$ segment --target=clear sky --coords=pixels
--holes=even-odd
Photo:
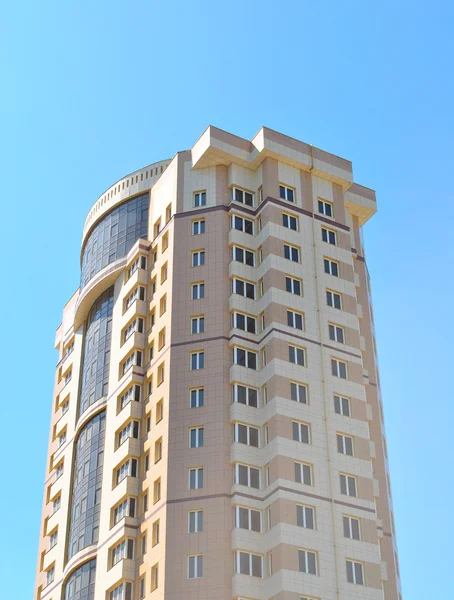
[[[297,0],[157,2],[150,1],[26,1],[3,3],[0,24],[0,118],[1,224],[4,253],[0,315],[2,336],[2,469],[0,571],[2,575],[2,597],[14,600],[31,600],[34,580],[56,353],[52,346],[63,306],[78,285],[80,240],[85,215],[98,196],[122,175],[191,147],[209,123],[250,139],[263,124],[353,161],[355,181],[377,190],[379,213],[365,226],[366,256],[371,275],[404,599],[452,598],[453,394],[447,379],[452,368],[453,286],[450,275],[453,210],[453,3],[385,0],[378,2]]]

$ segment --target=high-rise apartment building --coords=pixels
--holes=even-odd
[[[364,255],[361,226],[376,212],[375,192],[353,182],[351,162],[263,127],[251,142],[210,126],[190,150],[132,173],[109,188],[91,208],[83,228],[80,286],[64,308],[62,322],[56,333],[57,363],[35,596],[42,600],[399,600],[401,595],[369,280]]]

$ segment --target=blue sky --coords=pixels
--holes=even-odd
[[[210,2],[82,1],[27,1],[3,4],[0,25],[0,66],[3,88],[0,98],[0,156],[2,193],[0,201],[5,259],[0,311],[3,336],[3,493],[0,497],[3,539],[0,551],[3,596],[17,600],[31,599],[35,570],[54,370],[58,358],[52,346],[63,306],[78,285],[80,237],[86,213],[101,192],[124,174],[191,146],[209,123],[250,139],[263,124],[353,161],[355,181],[377,190],[379,213],[365,226],[366,256],[371,275],[404,599],[446,598],[452,583],[452,495],[454,491],[451,438],[454,412],[447,374],[451,370],[452,308],[453,288],[449,270],[452,258],[453,193],[449,178],[453,162],[453,4],[446,2],[382,2],[281,0]]]

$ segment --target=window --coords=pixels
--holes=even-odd
[[[139,317],[140,318],[135,318],[126,328],[124,331],[123,338],[123,342],[127,342],[125,341],[135,332],[143,333],[144,331],[144,319]]]
[[[162,252],[163,252],[168,248],[169,242],[169,234],[168,232],[164,234],[162,238]]]
[[[129,559],[134,559],[134,540],[130,539],[125,539],[111,550],[111,565],[112,567],[117,564],[120,560],[128,558]]]
[[[153,504],[156,504],[161,498],[161,478],[159,478],[154,481],[153,486]]]
[[[131,517],[135,517],[135,513],[136,501],[134,498],[127,498],[124,500],[114,508],[113,515],[113,524],[117,523],[124,518],[128,516]]]
[[[337,359],[331,359],[331,367],[332,375],[343,379],[347,379],[347,364],[344,362]]]
[[[257,577],[262,578],[263,574],[263,556],[254,554],[247,552],[237,551],[235,558],[235,567],[237,573]]]
[[[344,339],[345,339],[343,327],[336,325],[330,323],[328,326],[329,330],[329,339],[340,343],[345,343]]]
[[[285,278],[286,284],[286,291],[293,294],[301,296],[302,294],[302,284],[301,280],[286,276]]]
[[[191,579],[199,578],[203,577],[203,555],[193,555],[188,557],[188,578]]]
[[[167,294],[165,294],[161,297],[160,302],[160,316],[161,316],[166,312],[167,308]]]
[[[137,477],[137,459],[132,458],[126,461],[117,469],[116,474],[116,483],[117,485],[124,479],[128,476]]]
[[[153,547],[159,544],[160,536],[160,521],[159,519],[152,523],[152,545]]]
[[[159,234],[161,230],[161,220],[160,218],[155,222],[154,227],[154,237],[157,237]]]
[[[231,228],[253,235],[254,233],[254,221],[240,217],[236,215],[231,215]]]
[[[139,586],[139,600],[143,600],[145,597],[145,577],[143,577],[140,579]]]
[[[71,381],[72,377],[72,369],[70,369],[65,373],[64,378],[64,383],[65,385],[69,383]]]
[[[204,317],[202,316],[198,316],[200,317],[195,317],[191,318],[191,334],[203,333],[204,331]]]
[[[62,415],[64,415],[69,409],[69,401],[65,401],[61,406]]]
[[[193,200],[194,207],[199,207],[206,206],[206,191],[202,191],[194,193]]]
[[[150,316],[149,320],[150,324],[150,329],[153,330],[155,323],[156,317],[156,313],[154,309],[153,309]]]
[[[252,193],[242,189],[234,187],[232,190],[232,199],[236,201],[252,207],[254,204],[254,196]]]
[[[194,389],[190,390],[190,408],[204,407],[204,388],[196,388],[198,389]]]
[[[62,358],[63,359],[64,359],[72,353],[74,349],[74,340],[72,341],[64,347]]]
[[[162,399],[156,403],[156,424],[158,424],[163,418],[163,401]]]
[[[255,258],[253,252],[242,248],[237,246],[232,246],[232,260],[237,261],[250,266],[253,267],[255,266]]]
[[[343,523],[344,537],[356,540],[360,540],[360,523],[359,519],[347,516],[343,516]]]
[[[260,489],[260,469],[249,466],[236,463],[235,466],[235,483],[238,484],[243,485],[257,489]]]
[[[339,277],[339,264],[335,261],[328,259],[324,258],[324,270],[326,274],[328,274],[332,275],[336,277]]]
[[[192,222],[192,234],[195,235],[199,235],[205,233],[205,219],[201,219],[203,220],[197,220]]]
[[[142,269],[146,269],[146,257],[144,256],[138,256],[128,269],[127,274],[127,280],[129,280],[132,276],[139,268]]]
[[[356,478],[345,474],[340,474],[340,480],[341,494],[353,497],[357,497],[357,491]]]
[[[147,452],[144,457],[143,464],[143,471],[144,473],[148,472],[148,471],[150,467],[150,454],[151,453]]]
[[[258,281],[259,291],[259,297],[262,297],[264,294],[264,282],[263,278]]]
[[[189,447],[194,448],[203,447],[204,443],[204,427],[198,427],[196,428],[189,428]]]
[[[294,201],[294,191],[293,189],[283,185],[280,185],[279,188],[280,198],[288,201],[293,203]]]
[[[313,485],[312,469],[312,465],[304,463],[294,462],[295,482],[311,486]]]
[[[306,385],[301,384],[294,382],[290,382],[291,392],[291,400],[302,403],[307,404],[307,400],[308,394]]]
[[[303,331],[304,327],[304,317],[302,314],[287,310],[287,326],[295,328]]]
[[[161,385],[164,381],[165,373],[165,366],[164,362],[158,366],[157,373],[157,386]],[[160,343],[165,343],[165,327],[160,333]]]
[[[299,567],[299,571],[305,573],[310,574],[317,575],[317,558],[316,553],[311,551],[305,550],[298,550]]]
[[[167,224],[170,220],[172,216],[172,206],[170,203],[166,208],[166,222]]]
[[[205,287],[204,283],[196,283],[191,285],[191,296],[193,300],[195,299],[199,299],[204,298],[204,295]]]
[[[235,527],[249,530],[261,533],[261,513],[260,511],[238,506],[236,506],[234,510],[235,512]]]
[[[255,285],[240,279],[234,278],[232,281],[232,289],[233,293],[240,295],[244,297],[252,299],[256,299],[256,294]]]
[[[203,531],[203,510],[192,510],[188,512],[188,533],[198,533]]]
[[[349,436],[342,434],[337,434],[337,449],[339,453],[344,454],[351,456],[355,455],[354,454],[353,449],[353,438]]]
[[[337,396],[339,395],[334,395],[334,408],[336,413],[342,415],[350,417],[351,413],[350,412],[350,401],[348,398]]]
[[[333,204],[330,202],[323,200],[319,199],[318,202],[318,212],[326,216],[331,217],[333,216]]]
[[[205,252],[202,250],[198,251],[196,251],[192,252],[192,267],[194,267],[201,266],[205,264]]]
[[[118,446],[121,446],[128,438],[132,438],[139,439],[139,421],[132,420],[124,427],[119,431],[118,436]]]
[[[256,370],[257,370],[258,366],[257,357],[257,353],[240,348],[234,346],[233,353],[233,364]]]
[[[364,585],[364,579],[363,564],[352,560],[346,560],[347,580],[350,583],[360,585]]]
[[[196,370],[203,369],[204,367],[204,353],[203,351],[199,351],[190,354],[190,370]]]
[[[283,226],[286,228],[293,229],[291,230],[297,231],[298,229],[298,221],[296,217],[285,213],[283,213]]]
[[[341,295],[335,292],[329,290],[328,289],[326,293],[327,297],[327,302],[328,306],[333,307],[337,309],[341,309],[342,308],[341,299]]]
[[[53,514],[58,510],[60,509],[61,505],[61,496],[57,496],[53,502],[52,509],[52,514]]]
[[[292,423],[292,432],[293,440],[303,443],[310,444],[310,427],[308,424],[294,421]]]
[[[297,364],[303,366],[305,366],[305,351],[304,349],[289,345],[289,361],[292,363]]]
[[[202,466],[197,468],[189,468],[189,489],[199,489],[203,488],[203,470]]]
[[[159,565],[157,562],[151,569],[151,591],[155,591],[158,587],[159,577]]]
[[[295,262],[299,262],[299,249],[295,247],[291,246],[287,244],[284,244],[284,256],[285,258]]]
[[[315,509],[312,507],[300,505],[296,505],[297,519],[297,525],[304,528],[311,529],[315,529]]]
[[[145,429],[146,433],[149,433],[151,429],[151,412],[148,412],[145,419]]]
[[[55,568],[53,564],[46,572],[46,584],[47,586],[51,584],[54,580],[55,574]]]
[[[336,245],[336,232],[322,227],[322,239],[323,241],[332,245]]]
[[[58,479],[63,475],[64,469],[64,465],[62,461],[56,468],[55,475],[56,473],[56,479]]]
[[[110,600],[132,600],[132,583],[128,582],[125,582],[116,587],[110,592],[109,597]]]
[[[165,282],[167,280],[168,274],[168,263],[166,262],[161,268],[161,284]]]
[[[161,460],[162,458],[162,451],[163,441],[161,436],[155,443],[154,454],[154,462],[155,464]]]
[[[122,368],[122,374],[124,375],[128,370],[134,366],[142,366],[142,352],[136,350],[131,353],[123,363]]]
[[[259,448],[259,429],[251,426],[239,423],[234,423],[234,441],[240,443]]]
[[[135,384],[128,389],[119,399],[119,412],[128,404],[133,400],[136,401],[140,401],[141,395],[141,389],[139,385]]]
[[[55,546],[56,546],[58,539],[58,530],[56,530],[50,534],[49,539],[49,549],[51,549]]]
[[[256,319],[247,315],[235,311],[232,315],[232,327],[255,334],[257,333],[257,328]]]
[[[233,385],[233,401],[238,402],[242,404],[258,408],[258,391],[257,389],[238,384]]]

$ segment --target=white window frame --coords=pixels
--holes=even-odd
[[[198,315],[200,316],[191,317],[191,334],[198,334],[203,333],[205,332],[204,327],[204,315]]]
[[[354,456],[354,440],[352,436],[346,435],[342,433],[336,433],[337,448],[339,453],[349,456]]]
[[[259,357],[258,353],[238,346],[233,346],[233,364],[239,366],[240,366],[254,370],[259,370]],[[244,352],[245,364],[241,364],[239,361],[239,352]],[[250,360],[253,356],[255,360],[255,368],[249,365]]]
[[[205,225],[206,223],[205,219],[203,218],[203,219],[192,220],[192,235],[200,235],[204,234],[206,229]],[[203,231],[200,230],[203,229]]]
[[[251,300],[257,300],[257,295],[256,284],[242,279],[235,277],[232,280],[232,293]],[[237,283],[243,284],[244,290],[244,294],[239,293],[237,290]],[[252,286],[253,292],[253,297],[247,296],[247,289],[251,289]]]
[[[305,330],[305,323],[304,314],[291,310],[287,309],[287,326],[303,331]],[[299,318],[301,321],[301,327],[298,326],[298,322]]]
[[[314,484],[313,469],[313,465],[305,462],[295,461],[294,464],[295,479],[296,483],[299,483],[303,485],[313,486]],[[297,470],[299,470],[299,477],[300,481],[299,482],[296,476]],[[309,472],[309,477],[307,478],[306,476]]]
[[[205,265],[205,250],[201,249],[202,250],[196,250],[191,252],[191,265],[193,268]]]
[[[240,203],[246,206],[255,207],[255,202],[254,193],[248,190],[241,188],[237,186],[232,186],[232,200]],[[246,195],[250,196],[250,202],[246,201]]]
[[[145,328],[145,323],[143,317],[137,317],[123,330],[123,343],[125,343],[130,336],[135,332],[143,333]]]
[[[204,399],[204,387],[200,387],[198,388],[194,388],[190,389],[189,400],[190,398],[190,408],[199,408],[205,406]],[[193,393],[194,392],[195,403],[194,406],[192,400],[193,398]]]
[[[290,382],[291,388],[291,393],[290,397],[292,401],[295,401],[302,404],[308,404],[308,386],[299,382],[293,381]],[[293,397],[292,390],[295,389],[295,400]],[[301,394],[301,389],[306,390]]]
[[[341,494],[351,497],[358,497],[357,481],[356,477],[345,473],[340,473],[340,482]],[[342,491],[343,486],[345,490],[345,492]],[[342,484],[342,481],[344,481],[344,486]],[[353,492],[355,493],[350,493]]]
[[[364,566],[362,562],[350,559],[346,559],[347,582],[352,584],[359,585],[365,585],[364,570]],[[358,578],[357,567],[360,567],[360,571],[361,575]],[[349,573],[349,563],[351,566],[351,579]]]
[[[311,428],[309,423],[298,421],[292,421],[292,437],[293,441],[297,441],[301,443],[311,444]],[[297,430],[297,435],[295,439],[295,433]],[[307,432],[307,441],[305,440],[306,436]]]
[[[343,525],[344,537],[348,539],[356,540],[357,541],[361,541],[361,525],[359,517],[352,517],[347,515],[343,515]],[[354,529],[353,522],[356,522],[357,532],[358,536],[356,538]]]
[[[306,528],[307,529],[316,530],[316,511],[315,507],[301,504],[296,504],[296,511],[297,515],[296,522],[298,527]],[[312,514],[312,527],[309,527],[310,523],[309,512],[310,510]],[[301,525],[298,521],[298,516],[301,515]]]
[[[200,533],[204,531],[203,513],[203,509],[192,509],[188,511],[188,533],[192,534],[193,533]],[[193,520],[194,527],[191,531],[191,515],[194,515]]]
[[[143,286],[139,285],[135,287],[135,288],[129,295],[126,299],[125,302],[125,310],[129,310],[128,309],[137,299],[145,301],[146,299],[146,288]]]
[[[195,351],[190,353],[190,369],[191,371],[204,369],[205,361],[204,355],[204,351]],[[195,365],[193,368],[193,357],[195,357]]]
[[[237,311],[232,313],[232,327],[253,334],[257,334],[257,318],[241,312]],[[241,317],[244,318],[244,323],[245,327],[241,327],[239,324]],[[248,325],[252,322],[254,326],[252,331],[249,330]]]
[[[297,231],[299,230],[298,223],[298,218],[295,216],[284,212],[283,214],[282,212],[283,221],[282,219],[283,227],[287,228],[293,231]],[[294,227],[291,225],[294,224]]]
[[[194,192],[193,195],[193,206],[197,208],[201,207],[206,206],[206,190],[199,190],[201,191]]]
[[[188,470],[188,489],[203,489],[204,485],[204,471],[203,467],[199,466],[201,467],[190,467]],[[194,478],[195,486],[191,488],[191,472],[194,472]],[[200,486],[200,478],[202,479],[201,484]]]
[[[263,555],[257,554],[251,552],[240,550],[235,551],[235,570],[237,574],[241,574],[253,577],[261,578],[262,579],[264,575],[263,562]],[[249,564],[248,573],[241,573],[241,554],[246,555],[250,558],[248,560]],[[253,559],[253,556],[260,558],[260,576],[253,575],[253,567],[252,563]]]
[[[338,261],[335,261],[329,258],[324,258],[324,270],[325,274],[329,274],[335,277],[339,277],[340,266]],[[332,271],[336,271],[335,273]]]
[[[327,305],[332,308],[334,308],[338,310],[342,310],[342,295],[339,293],[332,290],[326,290],[327,298]],[[338,298],[338,300],[339,306],[336,306],[336,298]]]
[[[231,229],[236,229],[237,231],[241,231],[247,234],[251,235],[255,235],[255,224],[254,220],[245,218],[241,216],[234,213],[231,217],[230,221]],[[246,223],[251,224],[252,231],[246,231]],[[236,227],[236,218],[241,222],[241,227]]]
[[[296,365],[301,366],[307,366],[306,355],[306,350],[307,349],[296,346],[289,344],[288,349],[289,347],[289,362]],[[298,362],[298,357],[302,355],[302,362]],[[294,360],[292,360],[292,353],[293,355]],[[303,354],[298,354],[301,352]]]
[[[127,371],[133,367],[133,366],[137,366],[141,367],[143,364],[143,355],[142,351],[135,350],[129,354],[127,358],[123,361],[122,366],[122,375],[125,375]]]
[[[257,448],[261,448],[260,441],[260,428],[245,423],[239,422],[234,422],[234,442],[239,443],[249,446]],[[246,428],[246,442],[240,442],[240,437],[239,430],[240,432],[240,427]],[[257,432],[257,445],[251,444],[251,429]]]
[[[322,227],[322,241],[329,244],[330,245],[337,246],[337,232],[331,229],[325,228],[327,227]]]
[[[296,262],[298,265],[300,262],[300,249],[297,247],[293,245],[284,243],[284,257],[286,260],[290,260],[292,262]],[[289,255],[287,258],[286,253],[286,249],[288,249],[288,253]],[[296,252],[296,259],[295,261],[295,257],[294,252]]]
[[[234,483],[238,485],[244,485],[253,489],[262,489],[262,474],[260,468],[245,464],[236,462],[234,466]],[[240,483],[239,468],[243,467],[247,469],[247,484]],[[257,487],[251,485],[251,469],[258,471],[258,478],[259,486]]]
[[[191,298],[192,300],[201,299],[205,297],[205,283],[203,282],[198,282],[196,283],[192,283],[191,286]],[[196,290],[196,297],[194,297],[194,290]],[[201,295],[202,290],[203,291],[203,295]]]
[[[243,529],[260,533],[263,531],[262,516],[262,511],[248,507],[237,505],[234,508],[234,527],[238,529]],[[259,530],[253,529],[252,526],[252,515],[253,511],[259,515]],[[245,511],[247,514],[247,521],[248,527],[241,527],[239,523],[240,523],[240,511]]]
[[[317,575],[319,570],[318,567],[318,559],[317,552],[313,550],[304,549],[298,548],[298,571],[306,574]],[[314,556],[314,560],[315,572],[311,573],[309,569],[310,568],[309,561],[309,554]],[[304,561],[304,568],[302,571],[300,568],[301,562],[300,558],[303,553]]]
[[[189,427],[189,448],[193,449],[203,447],[204,443],[204,426],[199,426],[197,427]],[[194,446],[192,443],[193,431],[195,435]]]
[[[129,267],[127,271],[127,280],[129,280],[132,276],[139,268],[142,269],[146,269],[147,261],[146,257],[143,255],[139,255]]]
[[[138,384],[134,384],[128,388],[120,397],[118,403],[119,411],[123,410],[131,401],[141,401],[141,388]]]
[[[188,579],[198,579],[203,577],[203,554],[196,554],[192,555],[188,555],[188,569],[187,573]],[[194,574],[191,578],[191,562],[193,563],[192,568]]]
[[[236,245],[232,245],[232,260],[251,267],[256,267],[256,259],[255,254],[252,250]],[[246,256],[249,254],[252,259],[252,264],[246,260]],[[242,259],[238,257],[242,252]]]
[[[344,416],[351,417],[351,403],[349,398],[336,394],[333,395],[334,401],[334,407],[335,413]],[[348,408],[345,410],[345,406]],[[336,408],[339,407],[339,410]]]
[[[348,380],[348,367],[346,362],[336,358],[331,358],[331,372],[333,376],[346,380]]]
[[[333,218],[334,216],[334,205],[332,202],[319,198],[318,199],[318,212],[323,215],[327,217]]]
[[[286,285],[285,290],[289,293],[300,296],[303,296],[303,285],[302,280],[291,276],[286,275],[285,277],[286,281]],[[295,284],[298,284],[300,289],[300,293],[296,292],[295,289]],[[287,287],[287,282],[290,281],[290,291]]]
[[[345,344],[345,331],[344,327],[338,325],[333,323],[328,323],[329,337],[330,340],[338,343]]]
[[[260,408],[260,396],[259,389],[249,386],[243,384],[235,383],[233,386],[233,402],[235,402],[256,408]],[[246,402],[244,403],[239,401],[239,392],[238,387],[245,388],[245,396]],[[251,389],[255,393],[256,397],[256,405],[250,403],[250,393]]]
[[[279,183],[279,198],[285,200],[294,204],[295,202],[295,189],[284,184]]]

